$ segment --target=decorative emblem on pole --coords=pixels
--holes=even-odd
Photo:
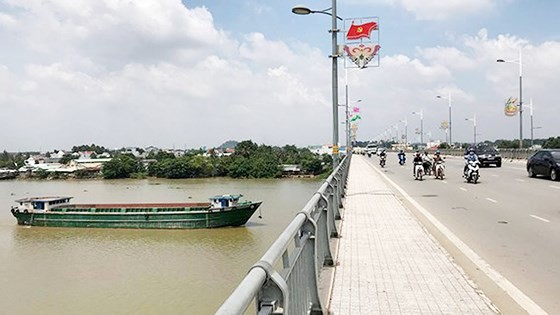
[[[379,56],[378,54],[380,49],[379,40],[379,17],[365,17],[363,18],[351,18],[345,20],[345,41],[344,50],[347,56],[352,63],[345,65],[348,68],[352,67],[365,68],[368,66],[379,66]],[[350,24],[348,28],[346,26]]]
[[[350,27],[347,32],[346,37],[347,40],[357,40],[364,37],[369,38],[372,31],[377,29],[378,28],[377,23],[373,21],[358,25],[354,24],[354,20],[352,20],[352,23]]]
[[[349,45],[345,46],[345,50],[350,60],[354,62],[359,68],[365,68],[368,63],[375,57],[381,46],[370,44],[366,45],[362,44],[350,46]]]
[[[516,104],[517,102],[517,98],[511,97],[509,97],[506,101],[504,111],[506,116],[513,117],[511,116],[516,116],[518,109]]]

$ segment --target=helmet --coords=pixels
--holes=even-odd
[[[472,149],[469,149],[469,154],[474,154],[475,153],[474,149],[470,148]]]

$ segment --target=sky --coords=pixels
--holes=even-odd
[[[291,12],[292,7],[303,4],[314,10],[330,9],[331,1],[213,0],[200,1],[176,0],[0,0],[0,151],[46,151],[70,149],[73,145],[96,144],[111,148],[126,147],[197,148],[218,146],[228,140],[251,140],[257,144],[307,146],[333,143],[333,103],[331,97],[331,18],[325,14],[296,15]],[[350,107],[359,106],[361,115],[356,139],[364,141],[403,134],[406,119],[409,142],[419,141],[420,116],[412,112],[423,112],[424,141],[447,139],[441,123],[448,120],[448,100],[435,97],[451,95],[453,141],[473,142],[475,115],[477,140],[519,139],[520,119],[504,115],[505,98],[519,96],[519,53],[522,52],[523,136],[530,139],[530,103],[532,99],[535,138],[560,137],[560,111],[555,90],[560,86],[560,24],[555,16],[560,10],[560,0],[446,0],[338,0],[336,13],[342,18],[379,17],[379,66],[345,71],[345,62],[339,57],[339,104],[344,105],[346,82]],[[344,125],[339,124],[340,144],[345,144]],[[340,123],[344,121],[344,107],[339,106]],[[342,31],[338,38],[341,45],[344,35]],[[512,62],[497,63],[498,58]]]

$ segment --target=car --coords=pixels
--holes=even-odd
[[[527,162],[527,170],[529,177],[535,177],[538,175],[542,175],[550,177],[554,181],[558,181],[560,178],[559,176],[560,172],[560,149],[543,149],[538,151],[529,158]]]
[[[365,150],[368,157],[372,157],[370,156],[376,154],[377,150],[377,145],[371,143],[367,145]]]
[[[495,165],[497,167],[501,167],[502,163],[502,158],[500,154],[497,149],[491,146],[484,145],[486,146],[478,146],[474,148],[469,148],[464,155],[468,154],[469,150],[473,150],[478,157],[481,166]]]
[[[475,153],[476,153],[482,166],[490,165],[494,165],[497,167],[501,167],[502,163],[502,158],[500,154],[495,148],[486,146],[488,147],[479,147],[475,149]]]

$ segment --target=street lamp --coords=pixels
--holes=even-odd
[[[331,16],[332,24],[331,30],[329,31],[332,35],[332,55],[330,56],[332,59],[332,103],[333,125],[333,140],[332,147],[333,169],[336,169],[338,162],[338,156],[339,152],[338,145],[338,58],[338,52],[337,35],[339,31],[337,28],[337,19],[343,20],[336,15],[336,0],[332,0],[332,4],[331,8],[319,11],[315,11],[303,6],[296,6],[292,8],[292,13],[300,15],[307,15],[313,13],[325,14]]]
[[[473,118],[465,118],[465,120],[472,121],[473,121],[473,142],[474,140],[473,146],[476,146],[477,141],[476,140],[476,114],[474,114]]]
[[[530,109],[530,117],[531,135],[531,147],[535,146],[534,145],[534,130],[536,129],[540,129],[540,127],[533,127],[533,103],[531,98],[530,100],[530,105],[528,106]]]
[[[339,106],[341,107],[345,107],[345,122],[344,122],[340,124],[345,124],[346,148],[347,152],[348,152],[350,144],[351,144],[350,137],[350,128],[351,124],[350,119],[349,102],[350,103],[354,104],[359,103],[363,100],[359,99],[351,102],[348,101],[348,87],[346,84],[346,91],[345,104],[340,104]]]
[[[503,59],[498,59],[497,62],[502,63],[514,63],[519,65],[519,110],[520,126],[519,147],[520,148],[524,147],[523,146],[523,122],[522,115],[523,111],[522,108],[523,104],[522,99],[522,50],[520,47],[519,52],[519,59],[515,60],[508,61]]]
[[[453,143],[452,140],[452,121],[451,123],[452,118],[452,114],[451,103],[452,103],[451,98],[451,94],[449,91],[448,97],[446,97],[439,95],[435,97],[442,99],[447,99],[448,101],[449,123],[448,121],[449,137],[449,144],[451,147]]]
[[[420,129],[421,134],[421,138],[420,141],[422,145],[424,143],[423,138],[424,133],[423,130],[423,110],[419,111],[421,112],[412,112],[412,114],[415,114],[420,116],[420,123],[421,131]]]
[[[348,155],[348,153],[349,147],[351,143],[350,140],[350,127],[349,114],[349,110],[348,93],[346,92],[346,151]],[[354,103],[354,104],[359,103],[363,100],[359,99],[358,100],[351,102]],[[346,91],[347,91],[348,86],[346,84]]]
[[[407,131],[408,121],[407,123],[407,119],[405,116],[405,119],[399,121],[404,123],[404,127],[405,143],[405,150],[408,146],[408,142]]]

